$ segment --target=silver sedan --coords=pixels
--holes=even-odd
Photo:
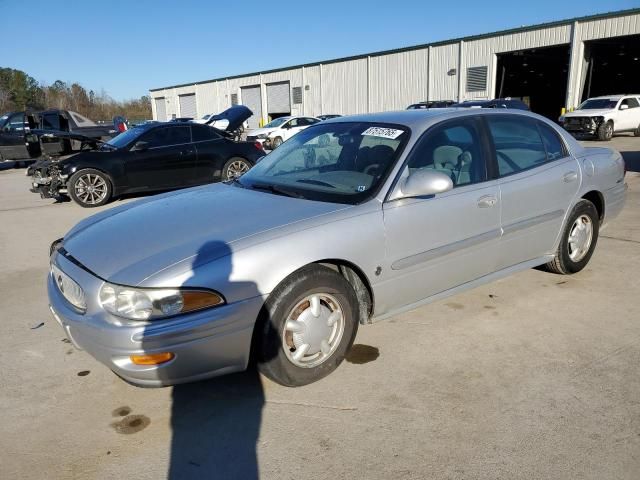
[[[337,368],[353,343],[359,325],[369,323],[531,267],[541,266],[558,274],[573,274],[584,268],[593,254],[600,229],[622,209],[625,196],[625,165],[620,154],[608,148],[583,148],[563,130],[540,116],[518,111],[437,109],[343,117],[314,125],[294,136],[239,179],[149,198],[105,211],[83,220],[52,246],[48,291],[51,311],[76,347],[84,349],[122,378],[137,385],[158,386],[188,382],[245,369],[253,357],[262,373],[282,385],[297,386],[317,381]]]

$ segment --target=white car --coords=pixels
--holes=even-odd
[[[322,120],[314,117],[296,116],[288,116],[275,119],[261,128],[253,130],[247,135],[247,141],[259,142],[266,148],[270,148],[274,149],[300,131]]]
[[[214,115],[213,113],[209,113],[211,114],[206,114],[202,117],[198,119],[193,119],[192,122],[195,123],[206,124],[210,117]]]
[[[633,132],[635,136],[640,136],[640,95],[611,95],[591,98],[582,103],[575,111],[567,113],[558,119],[561,124],[568,131],[574,134],[587,134],[594,135],[600,140],[610,140],[615,133],[626,132]]]

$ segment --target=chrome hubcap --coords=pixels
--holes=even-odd
[[[76,196],[84,203],[89,204],[95,204],[101,202],[106,197],[107,191],[106,181],[98,175],[92,174],[86,174],[79,177],[74,186]]]
[[[340,343],[344,332],[345,322],[342,308],[334,296],[324,293],[316,293],[306,297],[293,308],[287,317],[282,334],[282,345],[287,357],[294,365],[304,368],[312,368],[326,361],[335,351]]]
[[[593,234],[593,227],[591,219],[586,215],[582,215],[576,219],[576,220],[572,226],[568,240],[569,245],[569,257],[574,262],[578,262],[584,258],[589,250],[591,245]]]
[[[244,161],[240,160],[236,160],[230,164],[227,170],[227,175],[228,179],[237,178],[247,172],[250,168],[248,164]]]

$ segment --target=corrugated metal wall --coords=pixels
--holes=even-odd
[[[295,68],[231,79],[153,91],[152,98],[165,97],[167,118],[177,113],[178,95],[196,92],[198,116],[223,110],[231,106],[231,94],[238,94],[242,86],[261,85],[262,108],[266,115],[266,83],[289,81],[291,87],[303,87],[303,104],[292,105],[292,114],[316,115],[333,113],[353,114],[406,108],[408,104],[424,100],[492,98],[495,91],[497,53],[565,44],[571,44],[572,50],[567,97],[567,108],[577,105],[582,79],[584,42],[595,39],[636,34],[640,34],[640,14],[628,14],[538,28],[461,42],[455,42],[399,52]],[[465,79],[468,67],[487,66],[487,88],[483,91],[467,92]],[[157,116],[156,107],[152,105],[153,116]],[[455,74],[449,74],[454,68]]]

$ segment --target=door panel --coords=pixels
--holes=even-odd
[[[190,126],[168,126],[154,129],[141,136],[140,140],[149,143],[149,149],[142,151],[131,151],[126,163],[128,183],[131,190],[157,189],[187,186],[195,184],[197,179],[196,168],[196,148],[191,142]]]
[[[500,234],[499,223],[499,188],[495,185],[481,185],[460,188],[428,199],[406,199],[385,203],[384,208],[384,219],[387,238],[387,256],[390,268],[387,278],[396,288],[388,289],[389,298],[381,299],[390,309],[405,304],[410,304],[488,274],[494,271]]]
[[[25,121],[24,114],[19,113],[13,115],[9,118],[0,132],[0,152],[5,159],[26,159],[30,157],[26,144],[25,135]]]

